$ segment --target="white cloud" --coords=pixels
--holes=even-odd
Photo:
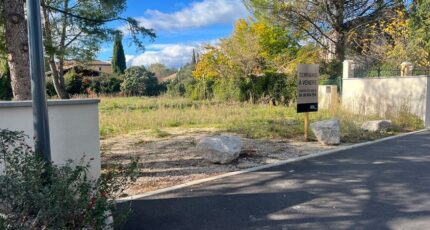
[[[193,49],[196,49],[197,47],[192,45],[178,44],[159,44],[157,45],[153,45],[147,46],[147,50],[149,50],[144,53],[136,56],[129,55],[125,55],[131,57],[127,61],[130,66],[140,66],[142,65],[147,66],[156,63],[160,63],[164,64],[169,67],[177,68],[191,61]]]
[[[177,30],[191,28],[196,28],[218,24],[230,24],[240,18],[245,18],[249,16],[248,11],[240,0],[204,0],[200,2],[194,2],[188,6],[179,11],[171,13],[164,13],[157,10],[147,10],[144,16],[138,19],[140,21],[141,25],[147,28],[151,28],[157,31],[163,30],[166,31]]]
[[[127,63],[131,61],[131,60],[135,58],[135,56],[133,55],[125,55],[126,61]]]
[[[189,43],[185,44],[153,44],[146,46],[146,52],[142,54],[138,55],[126,55],[127,62],[129,66],[142,66],[140,65],[148,66],[155,63],[161,63],[169,67],[174,68],[178,68],[190,62],[192,58],[192,53],[194,49],[197,52],[203,52],[203,47],[208,44],[215,45],[219,43],[219,39],[209,40],[211,41]]]
[[[99,52],[99,53],[103,53],[112,52],[112,48],[110,47],[102,47]]]

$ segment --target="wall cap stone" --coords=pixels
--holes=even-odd
[[[399,76],[387,77],[373,77],[355,78],[345,78],[342,80],[373,80],[390,79],[406,79],[411,78],[409,79],[420,78],[430,78],[430,75],[419,75],[417,76],[407,76],[403,77]]]
[[[100,103],[100,99],[73,99],[71,100],[48,100],[48,106],[53,106],[72,105],[79,105],[96,104]],[[4,108],[23,107],[32,107],[32,101],[0,101],[0,108]]]

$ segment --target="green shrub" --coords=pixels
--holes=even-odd
[[[395,129],[397,130],[404,131],[412,131],[422,129],[424,128],[424,123],[422,119],[416,115],[413,114],[406,109],[402,109],[404,110],[400,110],[396,116],[391,116],[390,119],[392,119],[393,124]]]
[[[268,72],[261,76],[249,76],[241,80],[242,82],[240,88],[241,89],[242,101],[249,101],[254,103],[261,102],[271,103],[275,105],[281,104],[286,105],[291,101],[295,99],[295,91],[296,87],[295,78],[292,76],[288,76],[282,73]]]
[[[11,84],[11,80],[8,65],[6,60],[1,59],[0,62],[0,100],[11,100],[13,97],[12,89]]]
[[[265,75],[267,79],[267,93],[269,97],[273,104],[280,104],[287,105],[296,98],[296,80],[295,76],[290,76],[280,73],[266,73]]]
[[[215,81],[214,85],[213,94],[215,99],[219,101],[241,101],[240,81],[236,78],[223,78],[216,81]]]
[[[52,78],[46,78],[46,92],[49,97],[52,97],[57,95],[54,84]]]
[[[126,70],[123,76],[124,80],[121,85],[121,91],[125,94],[131,96],[155,96],[159,94],[159,86],[157,78],[154,75],[154,73],[148,71],[142,66],[138,67],[132,67]]]
[[[196,82],[196,83],[192,85],[191,84],[187,85],[186,92],[187,90],[187,96],[191,98],[193,100],[199,100],[212,99],[213,97],[213,89],[215,81],[212,79],[201,79],[197,81]]]
[[[76,72],[74,69],[65,74],[65,84],[66,90],[69,94],[73,95],[80,94],[88,94],[92,92],[98,94],[112,94],[121,92],[121,84],[123,81],[121,78],[112,76],[111,77],[107,76],[96,77],[88,76],[86,77],[81,74]]]
[[[194,64],[190,63],[182,67],[178,72],[176,76],[176,79],[167,83],[167,95],[172,96],[182,96],[191,97],[194,86],[198,83],[197,82],[192,75],[192,71],[196,68]]]
[[[111,78],[101,81],[101,92],[104,93],[117,93],[121,91],[121,86],[122,80],[118,78],[111,77]]]
[[[90,77],[86,78],[89,82],[90,80],[89,88],[86,92],[91,91],[97,94],[113,94],[121,92],[121,87],[122,79],[113,76],[109,77],[105,76],[107,77]]]
[[[218,101],[247,101],[255,103],[263,102],[267,103],[271,103],[275,105],[287,105],[295,99],[296,82],[294,76],[290,76],[283,73],[268,72],[260,76],[253,75],[244,77],[224,77],[204,79],[205,78],[195,79],[191,76],[185,75],[185,78],[175,80],[167,84],[167,94],[170,96],[184,96],[196,100],[214,99]]]
[[[175,80],[176,81],[174,81],[167,83],[166,88],[167,86],[167,95],[173,97],[181,96],[185,96],[186,90],[186,88],[184,84],[185,83],[179,82]]]
[[[13,96],[12,91],[11,84],[11,80],[8,74],[4,75],[1,75],[0,73],[0,100],[11,100]]]
[[[85,94],[86,92],[85,90],[88,86],[88,81],[84,82],[84,77],[80,74],[76,73],[76,72],[73,68],[72,70],[66,73],[64,77],[65,81],[65,86],[66,90],[70,95],[81,94]]]
[[[320,73],[322,78],[331,79],[336,79],[342,76],[342,62],[340,62],[336,60],[331,60],[333,61],[323,62],[320,66]]]
[[[96,181],[92,180],[88,177],[89,164],[74,164],[70,161],[64,165],[58,166],[51,164],[32,152],[31,147],[25,144],[26,137],[21,133],[0,129],[0,160],[2,164],[7,166],[0,178],[0,225],[0,229],[103,229],[112,224],[106,223],[106,218],[110,216],[110,212],[115,212],[117,208],[114,201],[122,192],[128,184],[136,178],[135,170],[137,166],[137,160],[133,160],[129,166],[117,166],[109,172],[104,174]],[[123,219],[119,217],[114,221]]]

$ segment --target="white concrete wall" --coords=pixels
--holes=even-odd
[[[318,100],[319,100],[318,105],[319,109],[334,109],[338,106],[339,102],[339,97],[338,90],[336,85],[319,85]]]
[[[406,109],[410,112],[420,117],[425,122],[426,127],[430,127],[430,93],[428,90],[430,86],[429,77],[425,76],[419,76],[417,77],[402,77],[380,78],[355,78],[343,79],[342,98],[342,105],[347,108],[357,113],[366,114],[378,114],[384,116],[397,112],[401,109]]]
[[[48,106],[50,133],[51,149],[52,161],[57,164],[62,164],[69,160],[79,162],[85,154],[85,162],[90,162],[90,174],[95,178],[100,177],[101,163],[100,152],[98,106],[99,100],[56,100],[48,102]],[[33,147],[33,120],[31,102],[0,102],[0,128],[16,131],[23,131],[30,137],[28,143]]]
[[[426,117],[424,121],[425,121],[425,126],[426,128],[430,128],[430,77],[428,77],[427,80],[427,94],[426,99],[427,97],[426,106]]]

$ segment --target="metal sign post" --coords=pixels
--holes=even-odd
[[[318,96],[319,74],[319,64],[299,64],[297,68],[297,113],[304,113],[304,134],[305,140],[308,140],[309,113],[310,112],[318,112]]]
[[[40,0],[26,0],[27,7],[28,23],[29,49],[31,82],[33,115],[34,131],[35,150],[37,154],[42,154],[45,159],[49,162],[51,161],[50,140],[49,126],[46,94],[44,60],[43,42],[41,21],[40,8]]]

